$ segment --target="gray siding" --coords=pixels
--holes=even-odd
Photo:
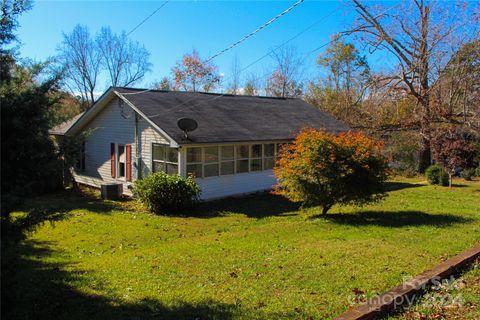
[[[113,99],[83,130],[90,130],[91,134],[87,139],[85,145],[85,172],[75,172],[75,181],[97,187],[106,182],[119,182],[123,183],[123,189],[125,194],[131,194],[128,187],[133,183],[117,178],[111,178],[110,144],[132,144],[132,179],[135,180],[136,174],[137,153],[136,149],[137,145],[135,139],[135,113],[130,107],[123,105],[123,109],[119,109],[117,99]],[[143,173],[148,175],[151,171],[151,143],[168,143],[165,139],[142,118],[139,121],[139,136],[141,143],[139,153],[142,158]]]
[[[138,123],[139,127],[141,145],[140,150],[142,166],[142,176],[148,176],[152,171],[152,143],[163,144],[168,144],[168,141],[157,132],[145,119],[141,118]]]

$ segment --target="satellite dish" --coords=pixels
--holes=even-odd
[[[188,140],[188,132],[191,132],[197,129],[198,125],[197,121],[193,119],[189,118],[181,118],[177,121],[177,125],[184,133],[184,138]]]

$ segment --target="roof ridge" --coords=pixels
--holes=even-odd
[[[133,88],[128,87],[113,87],[114,90],[118,90],[118,89],[135,91],[156,92],[170,93],[191,94],[197,94],[217,96],[237,97],[256,98],[266,99],[289,100],[294,100],[299,99],[304,100],[298,97],[278,97],[259,95],[244,95],[240,94],[218,93],[212,92],[190,91],[164,90],[160,89]]]

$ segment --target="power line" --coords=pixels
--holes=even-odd
[[[338,7],[325,16],[321,18],[291,38],[282,43],[275,48],[271,50],[242,69],[238,72],[240,73],[262,60],[276,50],[281,47],[293,40],[299,36],[312,28],[323,20],[330,16],[336,11],[340,9],[340,7]],[[187,103],[196,99],[191,97],[190,99],[172,107],[167,110],[162,111],[162,113],[149,116],[151,118],[163,115],[168,112],[172,111],[177,108],[183,106]],[[327,46],[336,40],[333,39],[309,51],[303,55],[302,59],[306,58],[317,51]],[[377,15],[377,17],[382,15],[393,9],[398,6],[398,4],[394,6],[387,9],[381,13]],[[228,93],[223,93],[214,97],[207,101],[212,101],[224,96]],[[135,93],[121,93],[122,95],[137,94],[147,92],[153,89],[149,89],[147,90]],[[259,78],[262,79],[271,74],[267,72]],[[226,79],[229,79],[233,76],[231,76]]]
[[[299,0],[291,6],[270,20],[258,28],[232,44],[228,47],[220,51],[212,56],[208,59],[207,58],[206,62],[209,62],[220,55],[230,50],[239,44],[243,42],[257,33],[281,17],[285,15],[292,10],[297,6],[304,2],[304,0]]]
[[[135,31],[149,19],[165,6],[169,1],[170,0],[166,0],[156,9],[149,15],[137,25],[131,30],[127,33],[127,37],[128,36]]]
[[[284,46],[298,37],[311,29],[318,24],[332,15],[342,7],[339,6],[326,15],[317,20],[306,28],[277,46],[269,51],[265,54],[252,62],[245,67],[240,70],[239,73],[243,72],[247,69],[259,62],[267,57],[276,50]],[[171,111],[179,107],[183,106],[189,102],[195,100],[195,98],[191,98],[187,100],[164,111],[160,114],[156,114],[149,117],[156,117]],[[132,95],[139,94],[150,91],[153,89],[148,89],[148,90],[132,93],[121,93],[127,95]],[[320,47],[319,47],[314,50],[309,52],[305,57],[318,50],[322,47],[326,46],[333,41],[329,41],[328,43],[324,44]],[[225,93],[211,99],[214,100],[222,96],[226,95]],[[223,81],[226,81],[233,77],[233,75],[227,78]],[[265,78],[269,73],[268,73],[259,78]]]

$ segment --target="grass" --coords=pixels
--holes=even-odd
[[[453,278],[448,281],[434,287],[412,305],[407,308],[404,312],[388,317],[389,320],[450,320],[457,319],[461,320],[472,319],[480,319],[480,259],[470,267],[471,268],[458,278]]]
[[[384,202],[361,208],[335,206],[326,218],[314,218],[319,212],[318,208],[300,210],[298,206],[276,196],[265,194],[201,204],[186,216],[165,217],[147,214],[133,201],[105,202],[73,192],[29,200],[21,210],[32,208],[66,212],[59,221],[45,223],[17,245],[6,248],[2,253],[3,286],[8,285],[2,311],[5,318],[26,319],[198,319],[316,319],[331,318],[352,307],[359,292],[372,296],[399,284],[407,276],[413,276],[470,247],[480,240],[480,181],[456,181],[457,185],[451,189],[426,185],[419,179],[403,179],[391,182],[389,196]]]

